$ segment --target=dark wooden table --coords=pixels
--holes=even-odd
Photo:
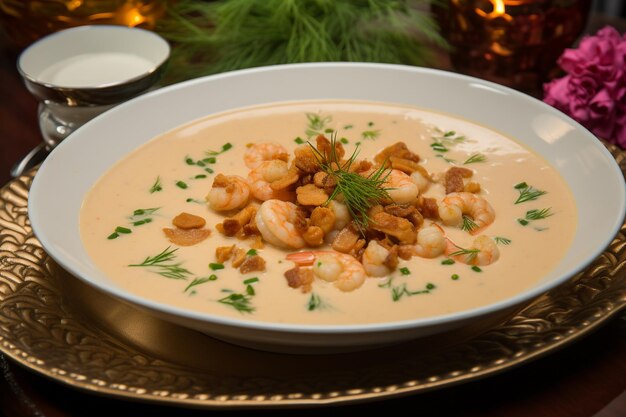
[[[398,399],[381,401],[369,404],[297,411],[298,415],[381,414],[389,415],[398,413],[428,416],[435,415],[511,417],[522,416],[543,417],[626,417],[626,317],[613,320],[588,337],[536,361],[496,376],[454,387]],[[34,374],[0,355],[0,414],[12,417],[39,416],[63,417],[125,415],[141,416],[192,416],[226,414],[221,411],[195,411],[133,403],[90,395]],[[13,164],[40,142],[36,113],[37,104],[22,84],[15,69],[16,52],[8,50],[0,44],[0,184],[10,181],[9,170]],[[289,415],[295,411],[267,411],[245,411],[246,415]],[[239,416],[244,412],[228,412]]]

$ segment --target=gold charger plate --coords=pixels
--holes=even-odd
[[[27,214],[28,189],[35,174],[31,172],[5,185],[0,191],[0,350],[15,361],[38,373],[87,392],[145,401],[207,408],[309,406],[372,400],[421,392],[494,374],[539,357],[579,338],[604,323],[626,306],[626,223],[609,247],[585,270],[563,285],[531,302],[520,310],[471,327],[382,349],[346,354],[302,356],[261,352],[230,345],[194,331],[165,322],[97,291],[64,271],[51,260],[32,233]],[[626,152],[608,146],[625,173]]]

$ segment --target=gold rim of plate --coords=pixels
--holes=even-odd
[[[61,269],[48,256],[32,233],[27,212],[28,192],[35,170],[4,185],[0,192],[0,351],[23,366],[57,381],[88,392],[130,399],[195,407],[222,408],[314,406],[381,399],[444,387],[497,373],[542,356],[585,335],[620,312],[626,305],[626,222],[609,246],[591,265],[564,284],[517,310],[480,324],[423,339],[375,350],[329,355],[291,355],[263,352],[230,345],[194,331],[168,323],[99,292]],[[607,145],[625,174],[626,170],[626,151]]]

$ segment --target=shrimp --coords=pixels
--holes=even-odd
[[[302,236],[302,233],[297,230],[296,223],[300,214],[296,205],[292,203],[278,200],[266,200],[259,208],[255,217],[256,225],[264,240],[276,246],[287,248],[299,249],[305,246],[305,242]]]
[[[417,199],[419,192],[418,186],[412,180],[410,176],[399,170],[392,169],[382,175],[387,175],[384,187],[389,189],[387,191],[391,199],[398,204],[407,204],[412,203]]]
[[[332,251],[308,251],[288,254],[286,259],[294,262],[299,266],[307,266],[312,265],[314,276],[329,282],[333,282],[336,287],[340,290],[346,292],[352,291],[362,286],[365,281],[367,275],[363,266],[360,262],[350,255]]]
[[[462,225],[463,221],[463,215],[467,215],[471,217],[476,226],[469,230],[470,234],[475,235],[495,221],[495,212],[489,203],[483,198],[472,193],[466,192],[455,192],[449,194],[444,198],[439,206],[439,215],[445,225],[454,226]]]
[[[257,168],[262,162],[276,159],[286,161],[288,160],[288,152],[283,146],[271,143],[256,143],[248,147],[244,155],[244,161],[247,167],[251,169]]]
[[[429,178],[419,171],[416,171],[410,174],[410,176],[411,180],[416,184],[418,188],[420,193],[422,193],[426,191],[429,187],[431,182],[430,178]]]
[[[385,261],[389,255],[390,251],[374,240],[371,240],[363,253],[362,262],[365,271],[369,276],[380,277],[389,275],[392,271],[388,266],[384,264]]]
[[[470,265],[478,265],[482,266],[491,264],[495,262],[499,259],[500,253],[496,243],[492,239],[485,235],[481,235],[475,239],[472,245],[469,249],[464,249],[460,247],[448,240],[446,251],[446,255],[462,263]]]
[[[441,228],[435,225],[430,225],[420,229],[417,235],[417,243],[414,247],[415,255],[425,258],[434,258],[444,253],[446,246],[446,240]]]
[[[271,188],[271,183],[280,179],[286,176],[289,170],[287,162],[280,160],[272,160],[268,161],[263,161],[248,174],[248,180],[251,185],[251,190],[254,197],[262,201],[272,200],[270,199],[289,200],[293,198],[293,193],[287,190],[275,190]]]
[[[335,216],[335,220],[334,229],[339,230],[343,229],[352,219],[346,205],[335,200],[331,200],[328,205],[328,206],[333,212]]]
[[[225,211],[232,210],[244,207],[248,202],[250,194],[250,187],[244,178],[234,175],[226,176],[222,174],[218,174],[215,178],[211,189],[205,198],[211,208],[218,211]]]

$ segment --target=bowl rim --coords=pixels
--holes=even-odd
[[[45,160],[33,181],[29,195],[28,211],[33,231],[48,254],[65,269],[77,278],[102,291],[130,303],[157,312],[190,320],[223,326],[243,328],[259,331],[313,335],[349,334],[395,332],[408,329],[423,328],[476,318],[517,306],[538,296],[564,283],[592,263],[606,248],[618,233],[626,214],[626,188],[622,188],[618,196],[618,209],[621,215],[612,220],[611,233],[604,238],[603,243],[590,252],[576,267],[546,283],[542,283],[511,297],[490,304],[446,314],[413,319],[374,323],[352,324],[298,324],[269,322],[222,316],[179,307],[151,300],[116,287],[107,286],[76,273],[71,263],[51,243],[46,235],[39,235],[41,219],[35,209],[40,188],[41,178],[46,175],[48,167]],[[394,71],[406,71],[456,79],[513,96],[572,124],[589,138],[590,144],[606,158],[615,176],[624,177],[614,158],[602,143],[582,125],[548,104],[511,88],[477,78],[443,70],[394,64],[345,62],[323,62],[274,65],[233,71],[192,79],[165,87],[132,99],[98,116],[94,120],[98,120],[113,112],[123,112],[127,106],[138,106],[143,100],[151,100],[174,91],[191,88],[195,85],[215,80],[259,73],[287,71],[298,68],[313,69],[317,68],[378,69]],[[54,148],[53,153],[61,152],[79,137],[74,133]],[[196,119],[190,119],[179,126],[192,122]]]

